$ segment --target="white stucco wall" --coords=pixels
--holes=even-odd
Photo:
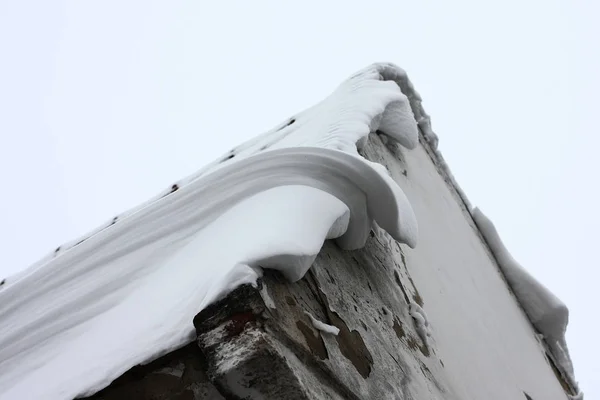
[[[419,236],[417,249],[405,251],[407,267],[424,301],[424,309],[428,316],[438,354],[444,363],[448,381],[460,399],[525,399],[524,391],[534,400],[563,400],[567,397],[545,356],[543,347],[539,342],[529,321],[508,287],[494,259],[457,194],[444,180],[443,172],[438,170],[423,145],[411,151],[395,149],[395,153],[379,150],[383,145],[377,135],[371,135],[372,149],[383,156],[383,161],[406,194],[416,214],[419,226]],[[371,152],[370,157],[378,157]]]

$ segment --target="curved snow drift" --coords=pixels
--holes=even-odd
[[[543,336],[558,364],[572,385],[577,389],[577,384],[575,380],[573,366],[569,354],[566,342],[565,335],[568,322],[568,307],[543,285],[527,272],[512,256],[506,248],[491,220],[476,207],[472,212],[473,219],[484,237],[505,277],[522,307],[532,324]]]
[[[0,292],[0,399],[30,398],[63,399],[95,393],[136,364],[147,362],[194,339],[193,318],[201,309],[243,283],[254,283],[262,267],[277,268],[291,281],[303,277],[326,239],[335,237],[343,248],[354,249],[363,246],[374,221],[399,241],[416,246],[417,222],[406,196],[380,165],[369,162],[358,155],[356,148],[370,132],[380,131],[409,149],[418,144],[418,129],[410,102],[421,101],[410,86],[411,101],[399,88],[408,86],[405,72],[390,64],[375,64],[354,75],[322,102],[229,153],[196,174],[174,185],[167,193],[119,217],[80,240],[64,245],[29,269],[6,281]],[[428,118],[424,113],[417,118],[422,126],[427,126]]]

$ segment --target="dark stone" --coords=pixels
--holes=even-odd
[[[226,321],[230,322],[227,329],[228,334],[235,335],[240,333],[240,332],[248,322],[254,321],[264,312],[266,308],[258,290],[251,285],[246,284],[240,286],[230,293],[227,297],[208,306],[193,318],[193,322],[198,335],[212,330]],[[260,280],[257,284],[261,285]]]
[[[295,306],[296,305],[296,301],[290,296],[286,296],[285,299],[286,299],[286,303],[291,306]]]
[[[330,317],[334,326],[341,330],[340,331],[336,338],[338,344],[341,352],[354,366],[359,373],[364,378],[368,378],[371,372],[373,363],[373,358],[359,332],[355,330],[350,331],[347,325],[339,316],[336,312],[330,312]]]
[[[393,321],[393,329],[398,339],[402,340],[405,335],[404,328],[403,330],[402,323],[395,317]]]
[[[320,360],[328,359],[328,353],[323,340],[318,330],[315,335],[314,329],[310,327],[302,321],[297,321],[296,325],[305,338],[307,344],[311,350],[313,354],[317,356]]]
[[[222,399],[222,398],[203,372],[203,365],[207,363],[198,347],[193,343],[166,355],[148,364],[133,367],[114,381],[106,388],[86,399],[92,400],[177,400]],[[205,393],[207,397],[200,397],[196,398],[192,386],[199,392]]]

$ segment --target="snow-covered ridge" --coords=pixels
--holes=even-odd
[[[491,220],[476,207],[472,212],[473,219],[491,250],[514,293],[533,326],[542,334],[559,367],[573,387],[577,389],[577,383],[574,376],[573,366],[569,354],[565,338],[568,321],[568,309],[566,305],[544,286],[526,271],[512,256],[506,248]]]
[[[183,180],[153,200],[117,217],[87,236],[61,247],[28,269],[6,281],[0,292],[0,399],[30,398],[65,399],[95,393],[135,364],[147,362],[190,342],[195,336],[192,319],[201,309],[243,283],[254,283],[262,267],[278,268],[292,282],[303,277],[326,239],[336,239],[342,248],[353,249],[363,246],[374,221],[396,239],[414,248],[417,237],[417,222],[407,198],[381,165],[364,160],[356,151],[370,132],[380,131],[409,149],[418,145],[418,124],[432,143],[437,142],[430,129],[429,120],[403,70],[391,64],[375,64],[352,76],[324,101],[290,119],[274,129],[237,148],[199,172]],[[399,89],[406,88],[409,98]]]

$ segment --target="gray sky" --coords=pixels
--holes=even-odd
[[[440,148],[470,200],[491,217],[513,256],[570,306],[571,318],[567,336],[577,377],[589,400],[600,396],[600,378],[596,372],[600,349],[597,343],[599,294],[596,250],[600,220],[597,100],[600,92],[599,7],[593,0],[479,2],[474,0],[442,1],[250,1],[213,2],[191,1],[0,1],[0,179],[3,184],[0,195],[0,249],[5,256],[0,265],[0,278],[24,268],[51,250],[145,200],[235,146],[322,99],[353,72],[375,61],[392,61],[407,70],[440,137]]]

